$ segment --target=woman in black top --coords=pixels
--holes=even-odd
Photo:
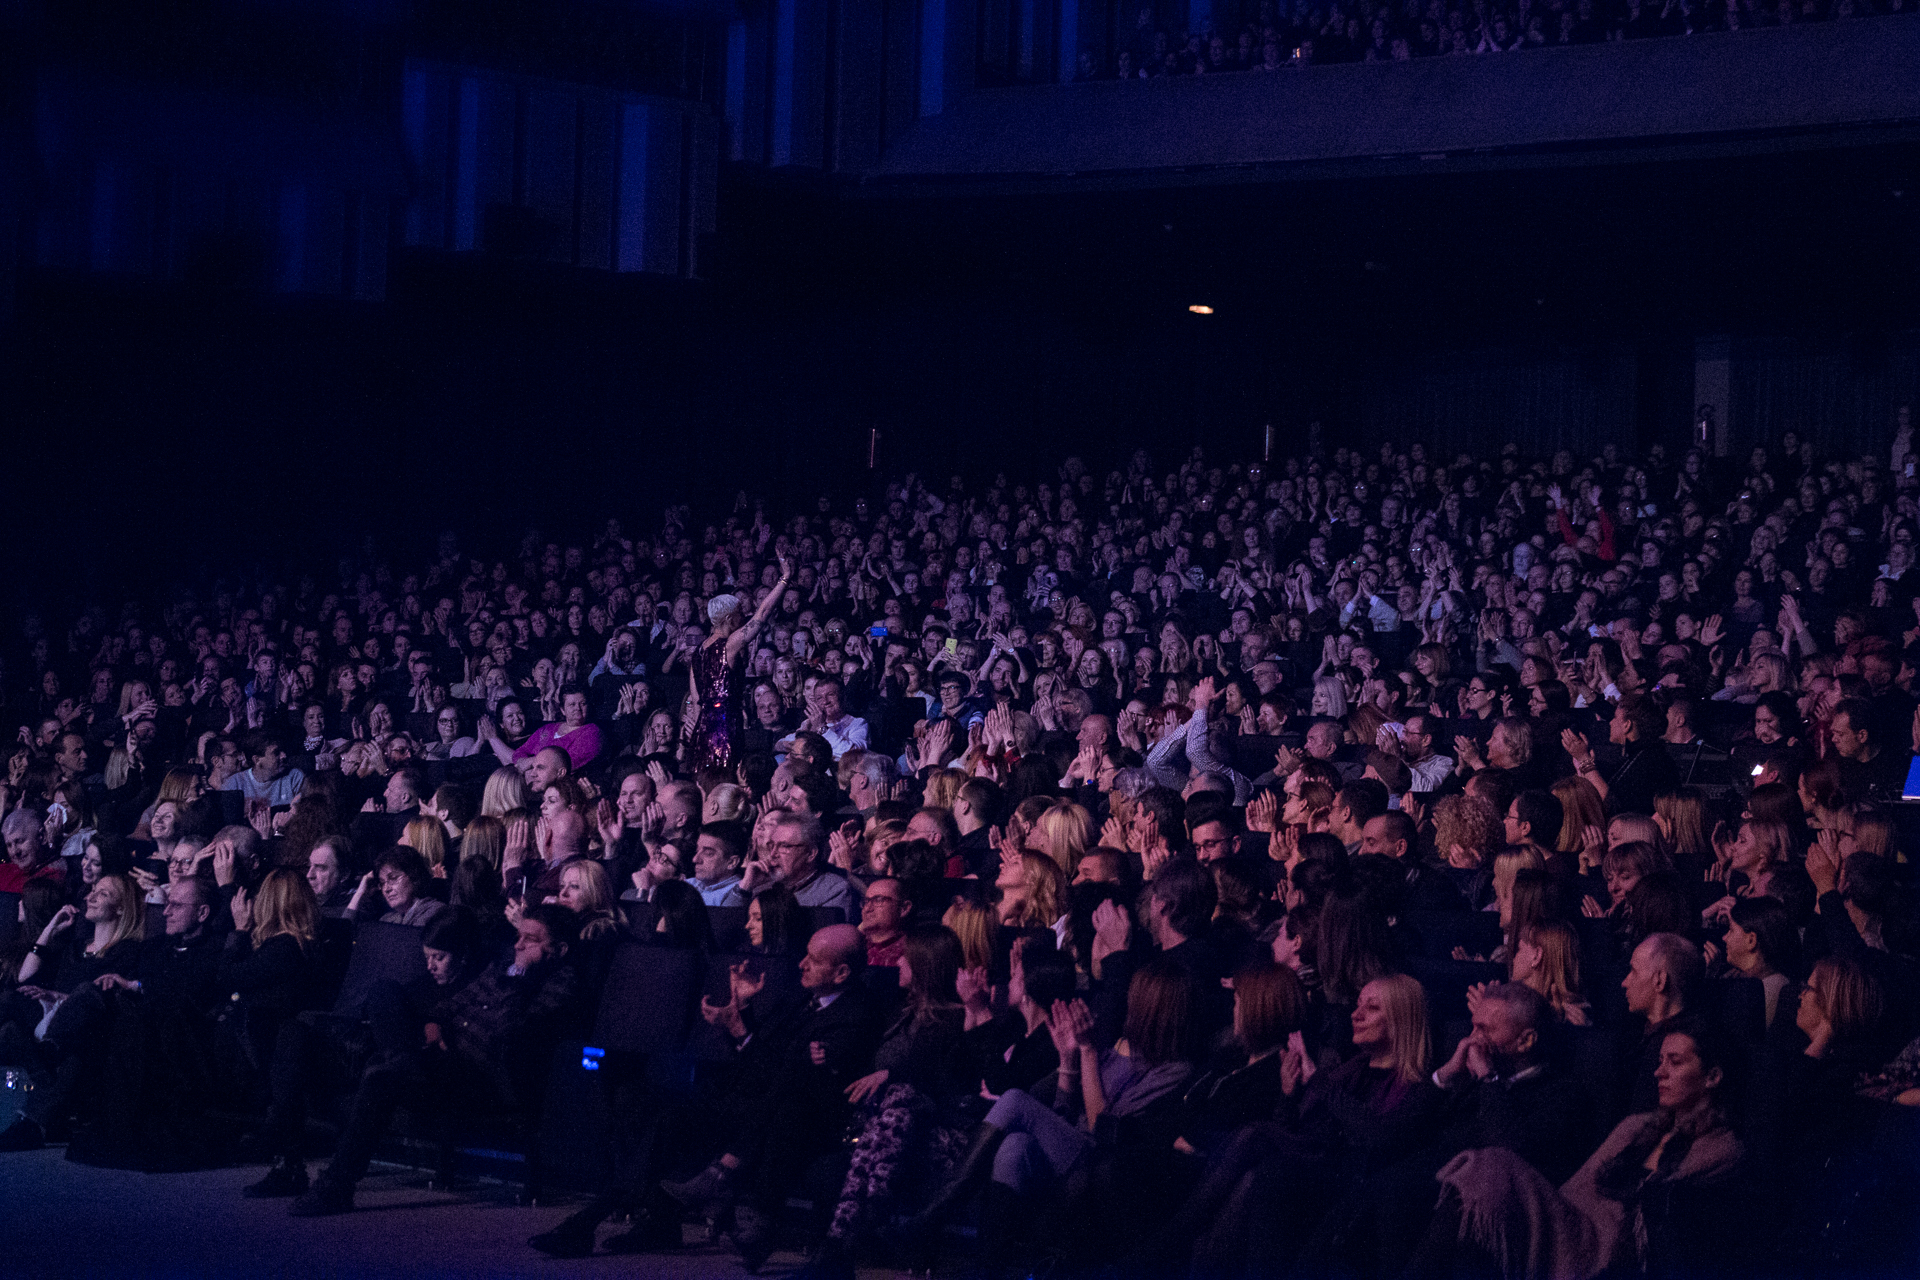
[[[1006,1012],[994,1017],[990,1012],[987,970],[975,969],[963,972],[960,990],[967,1010],[966,1043],[984,1100],[990,1100],[1013,1088],[1032,1090],[1058,1072],[1058,1051],[1048,1026],[1053,1004],[1072,1000],[1078,976],[1071,955],[1053,948],[1050,934],[1016,940],[1011,959]]]
[[[138,953],[144,934],[145,907],[140,893],[125,876],[104,874],[96,881],[79,910],[72,905],[62,906],[42,929],[36,942],[21,962],[16,991],[7,998],[4,1023],[14,1030],[0,1032],[7,1041],[19,1034],[29,1037],[42,1018],[68,993],[106,973],[124,973]],[[74,927],[82,912],[91,929],[79,930]]]
[[[269,873],[254,895],[237,888],[231,906],[233,925],[218,966],[218,988],[234,997],[220,1017],[244,1058],[238,1065],[258,1075],[267,1071],[280,1025],[313,1004],[317,990],[318,967],[314,955],[319,912],[311,887],[298,871],[281,867]]]
[[[1233,1030],[1236,1043],[1232,1054],[1194,1081],[1183,1098],[1175,1148],[1183,1156],[1204,1158],[1217,1152],[1241,1126],[1270,1117],[1283,1098],[1283,1053],[1290,1038],[1304,1027],[1308,1006],[1307,992],[1291,969],[1263,959],[1234,974]]]
[[[482,929],[465,909],[452,907],[425,927],[421,941],[427,972],[404,984],[386,979],[368,990],[364,1023],[343,1018],[285,1020],[275,1040],[271,1079],[271,1101],[259,1144],[275,1162],[265,1177],[241,1192],[250,1199],[299,1196],[310,1184],[301,1150],[310,1093],[338,1093],[351,1088],[375,1053],[399,1054],[422,1048],[424,1027],[442,1002],[461,990],[486,967],[488,956]]]
[[[1370,980],[1361,990],[1350,1019],[1355,1056],[1336,1067],[1317,1070],[1300,1037],[1292,1036],[1279,1062],[1283,1095],[1270,1121],[1245,1126],[1227,1143],[1176,1219],[1174,1234],[1201,1233],[1193,1254],[1196,1271],[1238,1272],[1249,1258],[1284,1264],[1329,1206],[1367,1173],[1409,1151],[1437,1111],[1441,1092],[1430,1082],[1431,1050],[1424,993],[1418,982],[1404,974]]]

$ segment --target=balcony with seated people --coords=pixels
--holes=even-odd
[[[1403,0],[1352,7],[1192,1],[1170,19],[1167,6],[1096,5],[1077,0],[991,0],[978,8],[927,0],[898,15],[882,9],[877,34],[859,32],[851,18],[810,18],[806,0],[795,0],[794,39],[781,41],[771,18],[734,20],[725,97],[732,158],[768,165],[859,172],[869,193],[940,182],[1130,175],[1129,183],[1158,184],[1174,169],[1232,179],[1324,175],[1330,166],[1369,174],[1546,154],[1645,157],[1675,146],[1721,150],[1812,138],[1819,145],[1910,126],[1920,114],[1920,22],[1911,21],[1912,0],[1816,0],[1767,12],[1742,0],[1667,4],[1659,10],[1612,0]],[[1461,56],[1531,51],[1524,59]]]

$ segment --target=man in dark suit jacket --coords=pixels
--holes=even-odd
[[[766,990],[766,977],[743,962],[730,971],[728,1003],[703,1002],[702,1013],[720,1041],[709,1055],[723,1059],[717,1082],[694,1101],[673,1104],[642,1088],[629,1112],[641,1120],[618,1185],[529,1244],[553,1256],[578,1257],[592,1252],[596,1225],[618,1211],[634,1213],[635,1228],[606,1242],[612,1252],[638,1252],[678,1247],[682,1212],[733,1197],[734,1243],[748,1262],[757,1266],[771,1248],[772,1215],[811,1159],[836,1144],[848,1126],[847,1086],[868,1071],[876,1042],[877,1018],[859,979],[865,960],[866,942],[855,926],[841,924],[817,930],[800,962],[800,991],[776,998]],[[660,1175],[690,1154],[720,1153],[702,1170],[684,1181],[659,1181]]]
[[[718,1160],[687,1182],[662,1182],[663,1191],[684,1206],[697,1209],[731,1193],[735,1198],[733,1243],[754,1270],[769,1251],[774,1216],[811,1161],[836,1145],[850,1122],[845,1089],[870,1068],[878,1028],[872,1007],[858,979],[864,966],[866,940],[853,925],[833,925],[815,932],[800,963],[801,991],[758,1018],[738,1000],[740,979],[730,1004],[708,1016],[733,1042],[740,1070],[725,1108],[732,1112],[732,1140]],[[746,985],[749,997],[759,987]]]

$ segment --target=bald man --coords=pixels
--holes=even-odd
[[[777,995],[747,963],[731,968],[727,1003],[704,1000],[701,1014],[720,1039],[715,1054],[731,1057],[731,1069],[712,1076],[713,1086],[691,1100],[640,1106],[634,1118],[638,1134],[623,1181],[529,1243],[552,1256],[583,1257],[594,1251],[597,1224],[617,1212],[633,1213],[635,1227],[607,1244],[612,1253],[679,1248],[684,1209],[733,1200],[732,1242],[750,1269],[757,1269],[771,1250],[773,1217],[812,1160],[839,1148],[850,1120],[846,1087],[870,1072],[877,1038],[876,1012],[860,980],[867,945],[858,928],[843,923],[814,932],[799,965],[800,989]],[[700,1167],[688,1160],[711,1160],[689,1179],[663,1179],[663,1174]]]
[[[734,1205],[733,1243],[750,1270],[756,1270],[771,1250],[774,1216],[813,1159],[832,1152],[843,1139],[851,1115],[845,1089],[871,1070],[876,1028],[874,1011],[858,979],[865,962],[866,942],[857,927],[843,923],[814,932],[799,966],[802,993],[755,1019],[756,1007],[736,976],[728,1006],[703,1008],[708,1021],[731,1039],[741,1058],[740,1082],[754,1091],[736,1101],[746,1102],[719,1155],[706,1169],[685,1181],[662,1181],[659,1188],[682,1207],[696,1211],[730,1198]]]

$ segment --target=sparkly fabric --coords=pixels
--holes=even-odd
[[[701,699],[688,764],[693,772],[710,767],[732,769],[737,759],[741,717],[739,694],[745,657],[744,651],[736,663],[729,664],[726,655],[726,642],[722,640],[696,648],[693,658],[693,673]]]

